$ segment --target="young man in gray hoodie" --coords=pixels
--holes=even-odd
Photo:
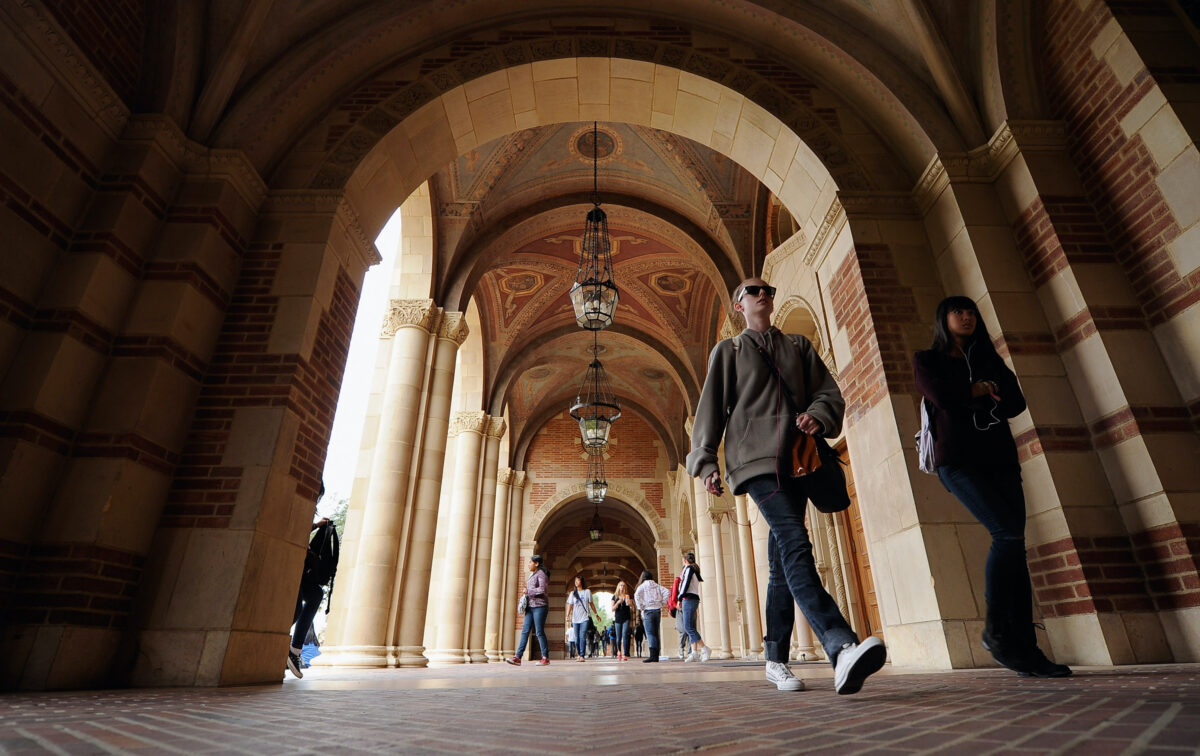
[[[745,318],[747,327],[737,336],[719,342],[710,355],[707,375],[696,413],[686,471],[703,479],[709,494],[723,494],[717,450],[724,438],[725,478],[734,494],[750,494],[771,530],[768,551],[769,572],[765,613],[767,678],[781,690],[803,690],[804,684],[790,672],[787,663],[794,618],[793,603],[799,605],[835,669],[835,690],[840,694],[858,693],[866,677],[882,668],[887,652],[879,638],[872,636],[861,643],[818,577],[805,521],[806,501],[803,479],[780,470],[781,446],[790,436],[790,424],[803,433],[832,437],[840,433],[845,405],[836,383],[808,341],[802,336],[786,335],[770,324],[776,290],[760,278],[748,278],[733,291],[732,309]],[[785,383],[800,407],[792,409],[781,382]]]

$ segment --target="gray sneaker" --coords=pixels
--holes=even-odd
[[[835,689],[838,694],[853,694],[859,691],[867,677],[881,669],[886,659],[886,648],[878,637],[872,636],[858,644],[850,643],[844,644],[836,659],[835,670]]]
[[[766,662],[766,677],[767,681],[775,684],[778,690],[783,691],[802,691],[805,687],[803,681],[794,676],[787,664],[771,661]]]

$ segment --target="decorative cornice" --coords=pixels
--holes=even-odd
[[[966,183],[993,183],[1017,155],[1023,152],[1062,151],[1066,145],[1066,127],[1061,121],[1026,120],[1022,121],[1007,121],[1000,126],[986,144],[967,152],[939,153],[932,158],[911,192],[911,196],[922,216],[929,211],[951,182]]]
[[[842,203],[835,197],[832,201],[826,213],[803,258],[804,264],[811,267],[818,267],[818,261],[823,261],[828,252],[828,247],[836,237],[841,228],[846,222],[846,215]]]
[[[130,143],[151,143],[186,176],[214,176],[227,179],[251,210],[259,210],[268,196],[267,186],[245,154],[239,150],[207,148],[189,139],[173,120],[161,114],[137,114],[129,118],[121,135],[122,141]]]
[[[130,115],[130,110],[69,36],[63,33],[60,26],[42,3],[29,0],[13,3],[0,3],[0,13],[7,17],[6,25],[15,36],[22,37],[28,42],[27,49],[49,69],[56,72],[55,83],[72,92],[83,109],[91,113],[96,124],[112,139],[119,138]]]
[[[469,330],[464,313],[458,312],[446,312],[437,332],[437,338],[451,340],[461,347],[469,334]]]
[[[847,217],[917,219],[917,209],[910,192],[873,191],[869,192],[846,192],[838,192],[838,199]]]
[[[473,410],[456,412],[450,419],[448,437],[452,438],[466,432],[472,432],[482,435],[487,427],[488,416],[482,411]]]
[[[486,432],[487,437],[499,439],[504,435],[507,426],[505,420],[501,417],[489,417]]]
[[[808,240],[802,228],[795,232],[792,236],[775,247],[765,258],[762,276],[765,280],[770,280],[775,268],[787,260],[794,254],[802,249]]]
[[[515,475],[515,471],[508,467],[499,467],[497,473],[497,484],[508,486],[512,484]]]
[[[374,243],[367,235],[361,225],[359,217],[350,202],[343,196],[338,203],[335,216],[341,225],[358,256],[358,260],[363,270],[382,262],[382,257]]]
[[[395,299],[389,301],[389,310],[383,321],[380,338],[386,339],[393,337],[401,327],[415,327],[420,328],[428,332],[432,330],[436,308],[433,299]]]
[[[523,489],[527,480],[527,472],[523,470],[518,471],[514,471],[512,485],[518,489]]]

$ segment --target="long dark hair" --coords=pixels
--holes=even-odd
[[[587,587],[586,580],[583,575],[577,575],[576,578],[579,582],[578,589],[584,589]]]
[[[648,581],[655,582],[655,577],[651,570],[645,569],[641,574],[638,584],[635,588],[635,591],[644,583]]]
[[[976,314],[976,325],[974,333],[967,340],[967,347],[972,350],[981,350],[981,356],[991,356],[996,354],[994,345],[975,302],[966,296],[955,295],[943,299],[936,308],[934,328],[934,337],[931,350],[947,354],[952,353],[955,348],[954,336],[950,334],[947,322],[948,314],[955,310],[973,310]]]
[[[538,555],[532,555],[530,558],[545,575],[548,579],[550,574],[548,569],[544,566],[542,556]]]
[[[691,567],[694,574],[698,582],[704,582],[700,570],[693,552],[687,552],[684,556],[685,561],[688,566]]]

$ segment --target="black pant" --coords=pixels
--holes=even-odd
[[[323,597],[323,587],[306,574],[301,580],[293,621],[295,627],[291,644],[293,648],[302,648],[306,637],[318,610]]]

